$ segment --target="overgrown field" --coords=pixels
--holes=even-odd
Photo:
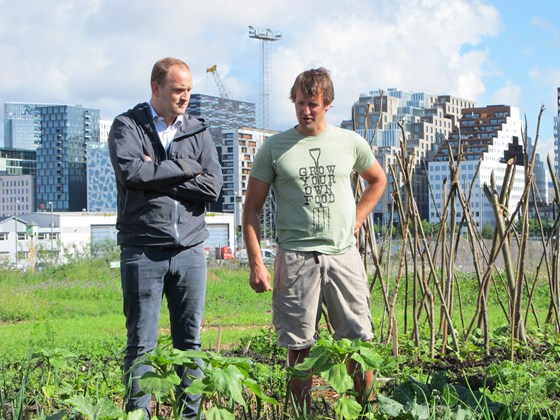
[[[378,281],[372,286],[372,313],[377,337],[373,343],[332,342],[325,334],[316,347],[308,366],[316,373],[313,409],[322,418],[526,418],[556,418],[560,412],[559,335],[544,320],[549,311],[550,299],[547,282],[543,280],[535,289],[527,323],[527,341],[513,340],[500,291],[488,296],[489,348],[483,333],[475,328],[468,338],[461,339],[459,350],[447,339],[445,330],[434,331],[427,316],[420,316],[416,334],[412,321],[412,293],[396,294],[395,305],[396,328],[388,341],[383,295]],[[0,274],[0,418],[85,418],[90,419],[135,418],[133,414],[125,415],[122,410],[121,360],[125,341],[124,317],[122,313],[119,272],[109,268],[108,261],[83,259],[38,273],[3,270]],[[291,418],[295,416],[286,400],[285,352],[276,346],[274,333],[271,329],[270,294],[255,294],[248,285],[247,269],[232,266],[210,268],[203,335],[204,351],[201,355],[207,362],[204,379],[196,386],[205,395],[206,418]],[[161,319],[162,341],[151,362],[160,376],[144,385],[158,396],[155,409],[160,417],[171,418],[179,415],[173,392],[173,366],[191,363],[191,356],[172,350],[167,339],[168,319],[164,308]],[[362,407],[356,402],[343,367],[346,359],[353,354],[364,367],[377,371],[376,398],[372,406]],[[479,286],[474,275],[458,273],[454,303],[462,308],[454,311],[453,325],[460,326],[457,335],[461,338],[476,307]],[[401,288],[412,287],[405,278]]]

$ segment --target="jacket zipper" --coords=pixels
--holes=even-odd
[[[173,200],[174,205],[173,214],[173,229],[174,233],[175,245],[180,245],[180,238],[178,226],[179,210],[179,203],[177,200]],[[173,142],[176,140],[174,138],[171,143],[169,145],[167,150],[165,150],[166,158],[169,159],[170,157],[170,153],[173,146]]]

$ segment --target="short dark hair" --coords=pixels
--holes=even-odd
[[[334,99],[334,88],[330,73],[326,68],[321,67],[316,69],[311,69],[303,72],[298,75],[291,89],[290,96],[292,102],[295,102],[297,91],[300,90],[307,96],[318,96],[321,92],[323,95],[323,105],[330,105]]]
[[[167,57],[157,61],[154,65],[152,69],[150,83],[156,82],[160,85],[163,84],[168,73],[170,68],[176,65],[180,65],[190,72],[189,66],[183,61],[179,59],[171,57]]]

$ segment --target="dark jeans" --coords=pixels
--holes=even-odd
[[[121,251],[121,277],[127,332],[127,344],[124,362],[124,379],[127,390],[125,401],[127,412],[143,408],[149,416],[151,395],[136,396],[141,390],[137,381],[143,374],[151,370],[149,366],[138,364],[157,344],[159,318],[163,296],[166,296],[170,318],[172,343],[174,347],[180,350],[200,350],[200,332],[204,306],[207,273],[206,258],[202,243],[189,249],[122,246]],[[187,418],[194,417],[200,405],[200,396],[187,394],[183,391],[192,381],[191,377],[200,377],[202,373],[199,368],[195,370],[189,369],[185,373],[184,369],[177,371],[182,380],[181,386],[178,390],[183,407],[183,416]]]

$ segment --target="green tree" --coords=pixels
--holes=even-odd
[[[483,226],[481,232],[481,236],[485,239],[492,239],[494,235],[495,231],[494,227],[488,222],[486,222]]]

